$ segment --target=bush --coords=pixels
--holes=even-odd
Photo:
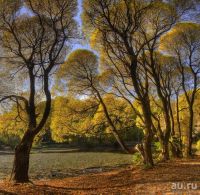
[[[153,154],[153,158],[157,160],[158,161],[160,161],[162,157],[162,147],[160,142],[157,141],[153,143],[153,151],[152,149]]]
[[[133,154],[133,159],[132,157],[133,164],[139,165],[143,164],[143,161],[140,153],[139,152],[135,152],[137,153]]]
[[[4,145],[9,146],[13,149],[14,149],[16,145],[20,142],[20,137],[16,135],[13,134],[7,135],[6,136],[1,134],[0,137],[0,142]]]
[[[200,139],[198,142],[197,140],[196,147],[197,151],[199,151],[200,153]]]
[[[153,151],[157,153],[160,153],[162,149],[161,144],[160,142],[154,142],[154,150]]]

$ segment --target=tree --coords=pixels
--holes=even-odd
[[[164,160],[168,160],[169,158],[169,141],[170,137],[175,135],[174,130],[174,117],[172,108],[172,104],[171,100],[173,96],[173,88],[174,76],[176,69],[175,64],[174,66],[175,61],[173,57],[167,56],[162,55],[162,54],[152,50],[149,46],[150,52],[148,56],[147,54],[146,61],[148,63],[149,69],[149,73],[151,78],[152,84],[152,89],[154,85],[157,92],[155,95],[158,96],[160,103],[158,103],[158,99],[155,97],[152,99],[157,102],[155,104],[161,109],[163,113],[164,121],[162,121],[162,125],[159,125],[160,129],[159,133],[158,133],[160,140],[162,148],[163,161]],[[157,116],[153,114],[153,119],[155,120],[156,119],[159,123],[159,119],[155,117]]]
[[[64,142],[72,144],[78,144],[79,147],[82,143],[86,145],[95,143],[100,144],[104,144],[111,143],[115,145],[116,141],[114,135],[113,137],[112,129],[104,113],[102,105],[93,97],[81,99],[70,96],[59,96],[61,97],[56,97],[53,101],[50,126],[53,140],[60,143]],[[142,139],[142,133],[141,129],[137,128],[135,124],[135,116],[133,114],[129,104],[121,98],[117,98],[113,95],[108,94],[103,97],[104,103],[106,104],[109,115],[113,123],[117,129],[120,136],[125,142],[127,141],[135,144]],[[112,104],[109,103],[112,102]]]
[[[20,14],[21,1],[1,1],[0,17],[2,21],[0,25],[1,42],[3,51],[3,58],[6,66],[4,66],[13,77],[13,78],[17,78],[23,75],[24,83],[26,84],[27,96],[21,95],[17,91],[12,94],[2,96],[1,101],[13,100],[23,105],[28,117],[28,125],[22,138],[15,150],[15,156],[13,168],[13,179],[17,182],[28,182],[29,156],[33,141],[35,137],[43,128],[48,118],[51,108],[51,103],[50,80],[52,72],[55,70],[57,65],[63,63],[66,53],[69,47],[69,40],[76,38],[76,25],[74,18],[76,11],[76,1],[58,0],[48,0],[43,1],[33,0],[25,0],[23,2],[27,9],[27,13],[23,15]],[[36,97],[40,92],[39,88],[44,94],[45,106],[41,113],[36,113]],[[41,119],[37,121],[38,115],[41,115]]]
[[[97,57],[93,52],[86,50],[79,49],[71,53],[68,57],[65,63],[60,69],[58,73],[58,76],[66,79],[68,82],[69,91],[70,91],[80,96],[92,96],[96,98],[97,100],[101,105],[103,109],[105,116],[113,134],[123,150],[127,152],[129,152],[129,150],[120,136],[110,116],[106,105],[103,98],[103,94],[105,93],[102,87],[103,87],[103,81],[105,82],[104,78],[104,74],[99,74]]]
[[[95,47],[102,55],[101,50],[109,58],[111,62],[109,65],[113,67],[118,74],[125,78],[122,73],[126,71],[126,76],[130,78],[131,83],[127,84],[132,86],[132,94],[140,103],[142,107],[142,113],[145,123],[145,135],[144,140],[145,162],[147,166],[153,166],[153,162],[151,148],[151,144],[153,136],[153,127],[151,115],[151,110],[149,96],[149,80],[146,61],[144,64],[141,58],[145,50],[148,49],[148,44],[154,47],[158,42],[161,35],[166,33],[189,5],[184,1],[176,7],[172,1],[167,2],[157,1],[138,1],[136,0],[132,1],[128,0],[116,1],[109,1],[98,0],[94,1],[84,1],[84,10],[83,19],[86,33],[90,38],[97,37],[96,41],[100,46]],[[119,66],[120,63],[121,69]]]
[[[180,23],[175,26],[171,31],[162,38],[162,44],[161,48],[166,52],[175,57],[177,61],[176,65],[180,75],[181,75],[181,86],[186,99],[188,105],[189,115],[189,120],[187,133],[187,137],[186,156],[188,157],[192,156],[192,136],[194,125],[194,109],[195,97],[197,93],[198,89],[199,82],[200,68],[200,62],[199,58],[200,52],[200,38],[199,36],[200,32],[200,28],[199,24],[193,23]]]

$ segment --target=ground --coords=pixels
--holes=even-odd
[[[146,170],[141,167],[137,167],[128,165],[124,167],[119,167],[110,171],[94,173],[87,173],[80,175],[74,176],[70,176],[65,178],[59,179],[50,179],[32,180],[33,184],[19,185],[12,185],[5,180],[0,183],[0,194],[13,194],[26,195],[30,194],[37,195],[47,194],[56,195],[60,194],[79,195],[96,195],[100,194],[111,195],[124,195],[128,194],[133,195],[137,194],[140,195],[149,195],[154,194],[158,195],[165,194],[169,195],[176,194],[182,194],[200,195],[200,158],[196,157],[195,159],[185,160],[173,160],[163,163],[157,164],[155,168]]]

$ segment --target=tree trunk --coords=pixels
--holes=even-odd
[[[154,166],[153,158],[152,153],[152,148],[151,148],[153,136],[152,127],[151,114],[149,106],[149,104],[144,104],[144,102],[143,101],[142,107],[144,115],[144,120],[146,124],[145,123],[146,128],[145,133],[143,144],[144,152],[144,163],[146,167],[150,168]]]
[[[183,156],[182,151],[181,147],[182,148],[181,144],[181,140],[179,139],[174,140],[174,137],[171,143],[170,141],[170,143],[172,155],[174,158],[182,158]]]
[[[153,50],[150,51],[151,57],[151,67],[153,75],[154,80],[156,84],[157,93],[159,98],[161,101],[162,105],[162,109],[164,117],[165,125],[165,131],[163,139],[161,140],[162,148],[163,151],[162,152],[163,160],[169,160],[169,151],[168,147],[169,143],[169,140],[172,130],[175,130],[171,127],[174,127],[172,110],[171,108],[170,97],[168,94],[167,97],[162,89],[163,87],[166,88],[166,86],[161,84],[162,82],[162,80],[160,76],[160,73],[157,72],[153,55]]]
[[[28,132],[23,138],[22,140],[15,149],[15,154],[13,167],[13,171],[11,177],[12,180],[17,183],[24,183],[29,182],[28,169],[29,171],[29,161],[30,151],[32,146],[33,140],[34,137],[29,135],[28,136]]]
[[[144,153],[144,163],[146,167],[153,167],[154,165],[152,153],[152,148],[151,148],[153,136],[152,124],[151,115],[151,111],[149,103],[149,101],[145,98],[142,103],[142,108],[144,116],[145,126],[146,126],[144,139],[143,143]]]
[[[162,145],[162,157],[163,159],[161,160],[165,161],[169,160],[169,141],[167,140],[163,140]]]
[[[29,171],[29,159],[30,153],[32,146],[33,141],[35,137],[41,130],[44,126],[48,118],[50,112],[51,106],[51,94],[49,90],[48,81],[48,73],[50,72],[46,72],[44,76],[44,93],[45,91],[46,100],[45,109],[41,120],[39,124],[36,126],[36,118],[35,113],[33,116],[33,112],[35,112],[35,105],[33,101],[34,101],[34,91],[34,87],[31,87],[30,99],[28,111],[29,117],[29,128],[24,135],[21,141],[18,145],[15,150],[15,155],[13,169],[11,177],[12,180],[18,183],[24,183],[29,182],[28,169]],[[33,84],[34,80],[31,82],[31,86],[35,86]]]
[[[191,158],[192,156],[192,139],[193,125],[193,120],[194,116],[193,118],[194,113],[192,108],[190,108],[190,113],[189,126],[187,134],[187,138],[186,149],[186,156],[187,158]]]
[[[104,113],[108,123],[110,126],[112,130],[112,133],[119,144],[123,151],[127,153],[131,153],[131,152],[124,142],[120,135],[119,134],[114,124],[111,119],[109,114],[108,111],[106,104],[104,102],[102,97],[101,96],[101,95],[97,89],[92,85],[93,90],[95,91],[98,98],[103,108]]]
[[[152,115],[149,101],[148,92],[148,84],[146,87],[146,93],[143,93],[140,89],[140,85],[138,81],[137,72],[136,74],[137,64],[137,60],[133,59],[131,65],[131,70],[130,68],[132,82],[136,93],[141,104],[142,110],[143,116],[144,114],[145,128],[145,135],[143,143],[144,153],[144,162],[145,166],[149,167],[153,167],[154,163],[153,162],[152,151],[151,146],[153,135],[152,126],[152,122],[151,115]],[[148,80],[146,80],[146,83],[148,83]]]
[[[179,138],[180,146],[181,157],[183,157],[183,146],[182,137],[181,126],[179,112],[179,93],[177,93],[176,96],[177,96],[176,101],[176,108],[177,116],[176,117],[178,130],[178,134]]]
[[[160,83],[159,79],[157,79],[157,86],[156,84],[158,95],[162,103],[162,106],[164,114],[165,127],[166,129],[165,133],[163,133],[164,136],[162,142],[162,156],[164,161],[169,160],[169,147],[168,149],[170,135],[172,131],[171,121],[170,118],[170,113],[172,117],[173,115],[173,114],[169,112],[172,112],[170,103],[168,98],[164,96],[161,90]]]
[[[145,139],[143,144],[144,150],[144,163],[146,167],[150,168],[154,166],[151,147],[152,140],[152,136],[149,134],[145,136]]]

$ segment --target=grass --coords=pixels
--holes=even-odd
[[[60,178],[69,176],[78,175],[82,173],[85,173],[85,169],[92,167],[110,167],[110,168],[123,165],[132,163],[132,155],[118,153],[104,152],[79,152],[71,150],[64,150],[56,149],[58,150],[53,149],[49,150],[45,149],[43,150],[35,150],[31,153],[30,162],[30,178],[34,179],[49,178]],[[6,153],[8,154],[0,154],[0,179],[8,178],[11,172],[13,160],[13,154]]]

